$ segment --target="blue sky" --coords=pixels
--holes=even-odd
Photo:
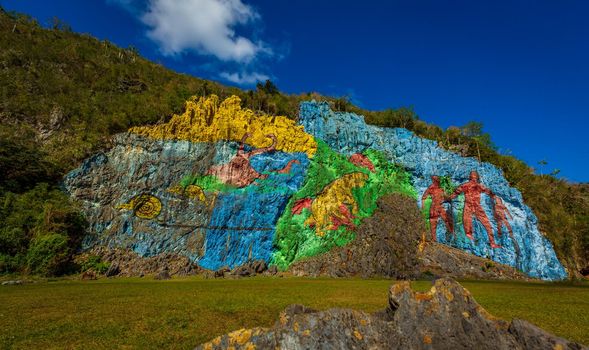
[[[337,96],[347,95],[364,108],[375,110],[391,107],[412,106],[423,120],[445,127],[462,125],[472,120],[482,122],[501,152],[514,155],[536,168],[539,160],[548,160],[545,172],[560,168],[560,176],[576,182],[589,182],[589,150],[587,132],[589,121],[589,1],[528,1],[416,0],[412,1],[244,0],[51,0],[0,0],[2,7],[30,14],[46,25],[54,15],[70,24],[74,30],[109,40],[123,47],[136,46],[142,55],[174,70],[250,89],[257,80],[271,78],[283,92],[294,93],[314,91]]]

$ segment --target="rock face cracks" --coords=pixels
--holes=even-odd
[[[389,305],[385,310],[373,314],[347,309],[332,309],[324,311],[315,311],[300,305],[291,305],[279,315],[279,319],[273,327],[267,328],[242,329],[216,338],[207,343],[200,345],[197,349],[416,349],[588,349],[582,345],[554,336],[523,320],[514,320],[510,323],[493,317],[477,303],[468,291],[452,279],[446,278],[436,280],[433,287],[427,292],[423,293],[412,290],[408,282],[400,282],[391,287],[389,293]]]

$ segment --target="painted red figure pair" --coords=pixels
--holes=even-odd
[[[443,202],[449,202],[461,194],[464,194],[465,198],[463,213],[463,223],[466,236],[473,241],[473,219],[475,218],[482,224],[486,231],[492,248],[500,248],[501,246],[496,244],[491,224],[481,204],[481,195],[484,193],[492,197],[494,201],[494,215],[498,227],[498,231],[501,232],[501,226],[504,225],[512,235],[511,227],[507,220],[507,214],[511,217],[507,209],[499,197],[495,196],[489,189],[479,182],[479,175],[475,170],[470,173],[469,181],[459,186],[452,195],[447,196],[441,187],[438,176],[432,176],[432,184],[425,192],[422,197],[422,203],[429,195],[432,199],[430,210],[430,228],[433,240],[436,240],[436,233],[437,223],[439,218],[443,219],[449,232],[453,232],[452,223],[452,216],[447,213],[443,206]]]

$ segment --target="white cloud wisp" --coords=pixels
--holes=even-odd
[[[187,50],[195,51],[200,54],[207,54],[212,55],[223,61],[232,61],[240,63],[248,63],[258,55],[262,53],[271,54],[271,50],[262,42],[255,42],[236,33],[235,27],[256,21],[260,18],[259,14],[252,8],[239,0],[151,0],[145,13],[141,16],[141,20],[150,28],[147,34],[149,38],[158,44],[163,55],[175,55]]]
[[[258,82],[262,82],[271,78],[268,75],[254,72],[252,73],[246,73],[242,72],[240,73],[236,73],[222,72],[219,76],[223,79],[236,84],[241,85],[253,85]]]

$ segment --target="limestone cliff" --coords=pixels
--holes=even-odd
[[[89,221],[91,234],[84,241],[84,248],[98,246],[129,249],[144,257],[170,253],[185,255],[206,269],[232,268],[255,260],[262,260],[286,270],[293,262],[328,252],[356,240],[356,228],[376,211],[378,199],[396,193],[416,200],[424,209],[425,221],[431,233],[428,238],[519,269],[530,276],[545,279],[559,279],[567,276],[550,243],[538,230],[536,217],[524,203],[520,193],[509,186],[499,170],[491,165],[445,151],[431,141],[418,138],[406,130],[383,128],[366,125],[362,117],[354,114],[332,112],[326,104],[312,102],[302,103],[298,124],[284,116],[258,116],[248,110],[242,110],[238,97],[232,97],[220,104],[216,96],[205,99],[190,99],[185,112],[162,124],[134,128],[113,138],[113,147],[106,152],[93,156],[65,177],[64,186],[74,199],[80,202]]]

